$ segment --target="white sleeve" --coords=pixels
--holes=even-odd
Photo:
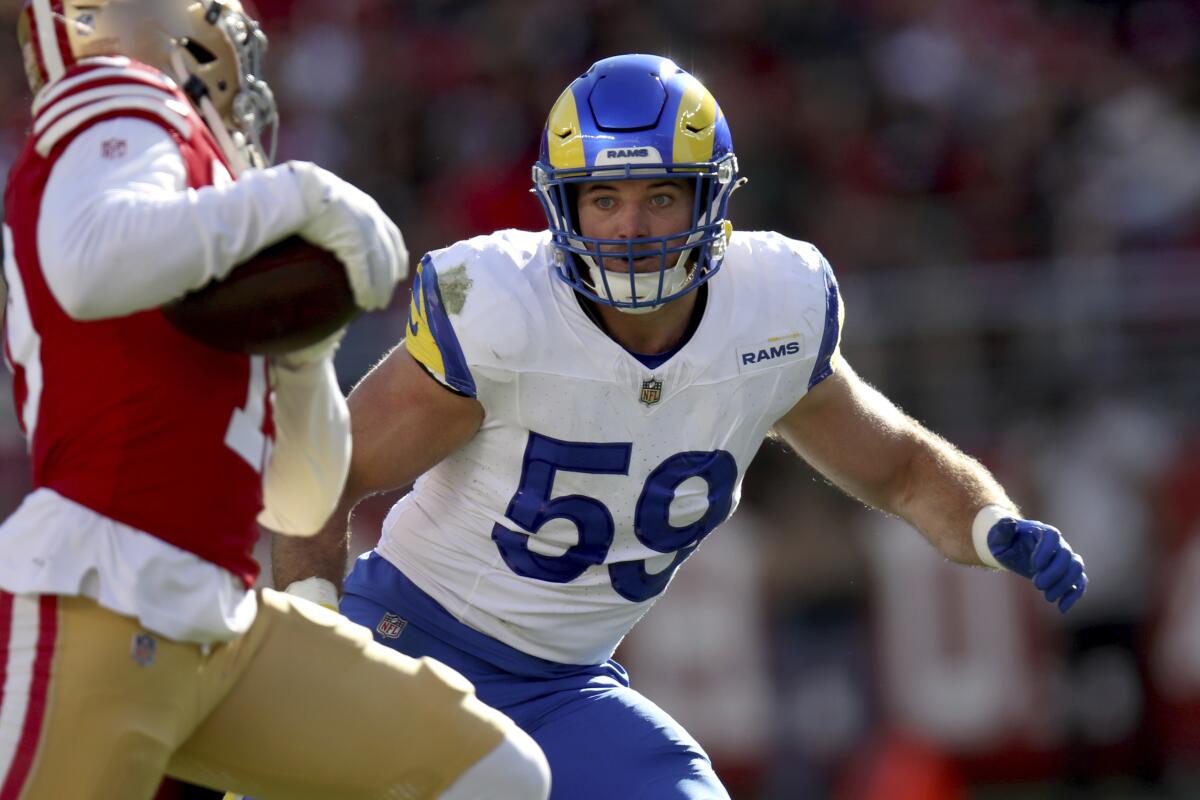
[[[289,235],[310,218],[299,180],[286,165],[264,170],[248,170],[235,183],[196,190],[188,188],[184,162],[174,138],[156,124],[136,118],[120,118],[99,123],[78,136],[54,162],[46,187],[38,220],[37,243],[43,273],[56,300],[72,318],[86,320],[121,316],[161,305],[224,275],[261,249]]]
[[[314,534],[323,526],[338,503],[348,473],[351,451],[350,419],[347,404],[338,384],[331,359],[326,358],[314,365],[293,369],[276,362],[272,362],[273,406],[276,434],[275,445],[264,479],[264,509],[257,520],[265,527],[289,535],[305,536]]]

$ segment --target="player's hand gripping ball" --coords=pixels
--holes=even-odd
[[[1012,518],[1004,518],[994,524],[986,536],[989,549],[998,562],[1008,569],[1032,580],[1036,588],[1043,593],[1048,602],[1057,603],[1061,613],[1068,611],[1084,593],[1088,583],[1083,561],[1072,549],[1056,528],[1037,521]]]
[[[331,336],[346,325],[359,311],[343,264],[331,253],[294,236],[261,251],[235,268],[226,276],[162,308],[163,315],[177,328],[189,336],[218,349],[259,355],[278,356],[308,347]]]

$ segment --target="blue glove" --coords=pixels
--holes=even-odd
[[[988,548],[997,561],[1006,568],[1033,581],[1036,588],[1043,593],[1047,601],[1058,604],[1060,612],[1066,613],[1084,593],[1088,583],[1083,561],[1072,549],[1056,528],[1037,521],[1007,517],[993,524],[987,535]]]

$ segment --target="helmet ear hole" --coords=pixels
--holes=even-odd
[[[189,38],[184,38],[181,43],[184,48],[195,59],[198,64],[203,65],[209,64],[215,61],[217,57],[209,49]]]

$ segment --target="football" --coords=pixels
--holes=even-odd
[[[331,335],[350,321],[358,312],[344,267],[332,253],[293,236],[263,250],[231,271],[224,279],[216,281],[163,307],[162,313],[175,327],[187,335],[215,348],[258,355],[277,356],[309,346]]]

